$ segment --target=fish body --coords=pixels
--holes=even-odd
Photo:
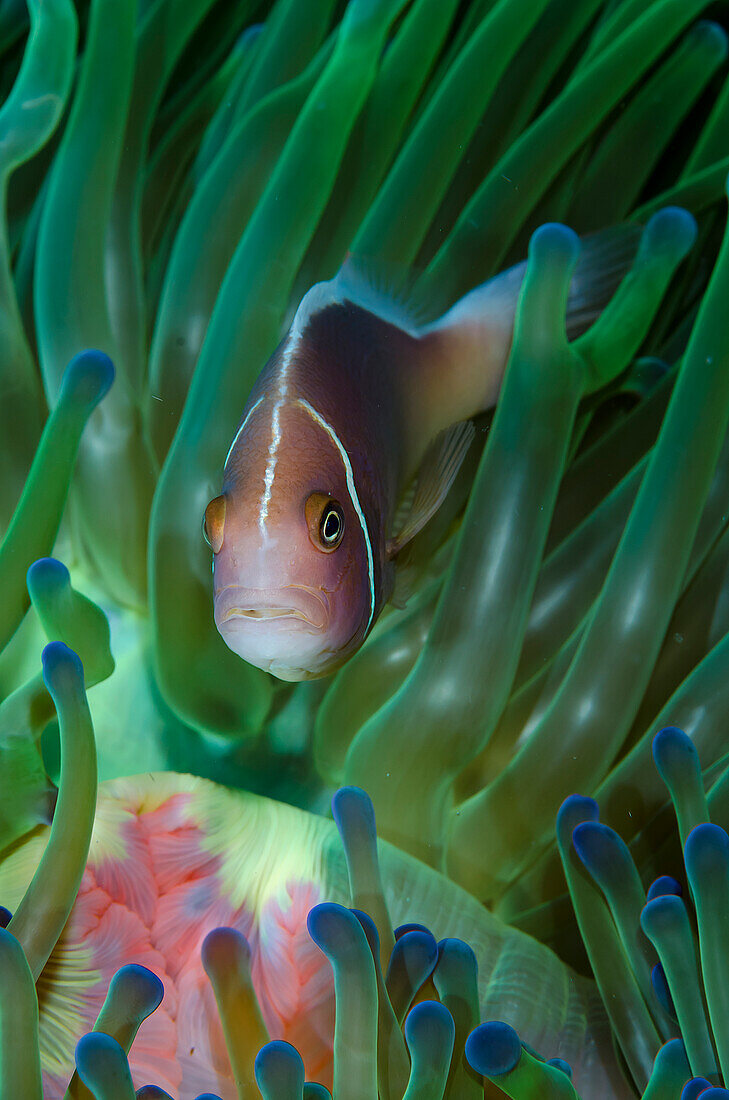
[[[154,1082],[179,1100],[210,1091],[228,1100],[237,1096],[213,993],[201,962],[201,945],[208,932],[219,926],[237,927],[250,942],[253,986],[269,1036],[294,1043],[304,1059],[307,1078],[332,1086],[334,991],[331,965],[307,933],[308,910],[323,900],[351,905],[346,859],[333,822],[265,798],[226,789],[196,777],[159,773],[102,783],[88,861],[76,903],[62,935],[38,982],[44,1095],[50,1100],[61,1100],[73,1068],[73,1052],[78,1039],[93,1026],[113,973],[127,962],[147,966],[161,978],[165,991],[161,1006],[143,1023],[129,1055],[135,1089]],[[497,1019],[512,1023],[524,1041],[545,1056],[560,1056],[572,1065],[575,1085],[583,1100],[625,1100],[632,1095],[620,1073],[601,1001],[593,983],[576,975],[545,946],[502,923],[468,894],[435,871],[383,841],[378,846],[384,893],[393,927],[410,921],[427,925],[437,938],[456,937],[470,943],[478,959],[481,1020]],[[15,910],[43,853],[49,829],[38,829],[16,846],[0,865],[0,903]]]
[[[474,433],[469,419],[495,404],[509,355],[517,300],[526,267],[523,263],[469,293],[435,323],[419,324],[405,306],[369,285],[350,260],[332,281],[315,285],[303,298],[289,330],[255,384],[224,464],[222,491],[205,510],[204,531],[213,550],[214,620],[227,645],[245,659],[285,680],[301,680],[325,675],[340,666],[363,642],[393,591],[398,554],[439,508],[458,471]],[[595,237],[585,250],[572,285],[567,324],[574,333],[595,317],[635,250],[636,230]],[[416,487],[409,511],[398,507],[414,478]]]
[[[349,302],[330,304],[290,331],[256,383],[225,467],[223,493],[225,509],[223,545],[215,556],[215,623],[232,649],[239,643],[250,660],[285,678],[296,679],[325,672],[358,648],[391,592],[395,571],[386,551],[387,521],[394,507],[405,457],[398,427],[402,420],[401,398],[387,370],[392,354],[401,359],[413,352],[414,339],[395,326]],[[341,361],[347,361],[347,372],[333,369]],[[331,547],[326,542],[331,527]]]

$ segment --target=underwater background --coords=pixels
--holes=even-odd
[[[0,0],[0,337],[0,925],[0,1099],[258,1097],[279,1100],[467,1100],[483,1097],[684,1100],[729,1096],[729,628],[729,244],[725,236],[729,138],[728,14],[724,3],[665,0]],[[288,685],[247,664],[228,649],[213,624],[211,553],[200,528],[249,393],[307,289],[335,274],[349,253],[362,259],[389,293],[434,319],[474,286],[529,256],[498,409],[476,419],[476,440],[444,504],[409,549],[407,598],[386,609],[360,651],[332,677]],[[641,235],[632,267],[597,321],[568,343],[564,309],[581,237],[627,222]]]

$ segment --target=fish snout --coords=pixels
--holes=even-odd
[[[300,622],[317,631],[325,631],[329,620],[329,607],[325,594],[309,586],[301,585],[287,585],[277,589],[251,588],[229,584],[215,593],[215,618],[219,629],[227,624],[244,623],[254,626],[257,622],[293,627]]]

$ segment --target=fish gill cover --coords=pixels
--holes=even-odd
[[[244,878],[257,846],[224,826],[230,793],[204,784],[193,828],[223,886],[180,872],[178,908],[162,913],[177,938],[169,956],[88,918],[100,889],[111,912],[154,925],[168,886],[163,863],[152,861],[147,896],[129,886],[140,848],[122,845],[117,805],[159,855],[166,835],[187,836],[173,776],[162,820],[142,779],[104,796],[112,821],[96,864],[91,836],[96,776],[92,722],[102,781],[149,772],[186,772],[324,813],[333,787],[364,787],[375,806],[379,834],[400,849],[383,878],[388,903],[453,937],[458,909],[477,905],[470,927],[486,987],[487,1026],[465,1051],[478,1075],[499,1076],[506,1095],[552,1095],[518,1044],[538,1017],[544,1058],[571,1044],[578,1092],[581,1062],[615,1066],[597,993],[559,960],[595,977],[604,998],[627,997],[624,1017],[607,1012],[638,1095],[672,1014],[645,1008],[645,968],[631,941],[640,882],[678,869],[662,860],[673,829],[649,754],[656,730],[679,725],[700,751],[713,827],[728,824],[722,801],[729,660],[726,578],[729,390],[729,253],[724,238],[729,116],[724,7],[692,0],[412,0],[280,0],[272,5],[245,0],[8,0],[0,5],[0,168],[4,197],[0,257],[0,872],[17,935],[2,936],[1,1091],[34,1100],[42,1087],[34,1021],[37,1010],[49,1098],[90,1020],[58,959],[96,991],[120,965],[190,958],[190,982],[202,990],[200,943],[223,918],[258,934],[267,902],[285,914],[336,901],[378,914],[338,885],[339,849],[324,840],[315,894],[286,892],[318,819],[277,806],[255,826],[273,884],[261,896]],[[440,510],[411,545],[406,607],[387,610],[362,648],[332,679],[290,686],[274,680],[229,652],[213,625],[210,557],[200,526],[251,388],[306,291],[354,254],[432,316],[529,252],[501,398]],[[685,1063],[716,1086],[727,1069],[719,1020],[727,986],[719,963],[721,900],[704,901],[702,867],[724,882],[719,833],[682,834],[702,953],[703,990],[714,1031],[698,1048],[697,1002],[679,1005],[658,917],[640,917],[659,955],[685,1046],[659,1056],[670,1070],[647,1095],[680,1097]],[[590,926],[576,905],[586,955],[565,895],[565,837],[553,827],[559,805],[576,791],[597,797],[606,823],[635,844],[627,907]],[[470,1096],[473,1087],[418,1062],[417,1045],[447,1065],[450,1024],[439,1008],[422,1008],[404,1031],[416,1077],[386,1090],[371,1062],[371,1019],[350,1021],[366,1050],[336,1078],[337,1057],[351,1040],[332,1041],[336,1096]],[[566,292],[584,235],[626,221],[644,228],[632,267],[596,323],[570,342],[565,329]],[[96,1039],[79,1049],[79,1073],[96,1097],[132,1096],[115,1049]],[[275,1046],[256,1066],[263,1096],[302,1096],[295,1057]],[[191,1097],[215,1082],[181,1086],[178,1009],[171,1002],[150,1046],[169,1051],[170,1086]],[[332,943],[364,945],[352,920],[326,910],[310,924],[313,940],[333,959]],[[601,848],[587,830],[575,849],[600,884]],[[407,1057],[382,997],[379,1015],[401,1070]],[[160,991],[143,976],[134,1020],[154,1009]],[[404,867],[431,892],[419,915]],[[289,831],[301,841],[277,870],[277,845]],[[280,959],[274,950],[252,983],[273,982]],[[483,943],[509,943],[499,973]],[[273,992],[265,1027],[285,1031]],[[593,946],[615,927],[608,965]],[[478,1023],[478,1012],[458,1021],[453,1044]],[[695,1052],[715,1044],[718,1073]],[[237,895],[224,871],[230,863],[243,878]],[[137,1025],[125,1024],[116,1043],[128,1048]],[[554,1096],[572,1087],[558,1064]],[[624,1095],[602,1082],[583,1095]],[[197,1011],[197,1035],[215,1025]],[[427,997],[448,1003],[436,980]]]

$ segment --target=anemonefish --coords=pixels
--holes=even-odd
[[[441,506],[473,438],[472,418],[495,404],[509,355],[518,293],[526,270],[522,262],[467,294],[437,321],[420,325],[409,308],[373,286],[350,259],[334,279],[315,285],[302,299],[290,328],[255,383],[224,464],[222,492],[207,505],[202,529],[213,551],[214,621],[227,646],[247,661],[287,681],[317,678],[333,671],[360,647],[393,591],[397,556]],[[634,256],[640,228],[626,225],[585,239],[572,282],[567,313],[567,334],[574,337],[598,316]],[[407,509],[399,505],[412,485]]]

